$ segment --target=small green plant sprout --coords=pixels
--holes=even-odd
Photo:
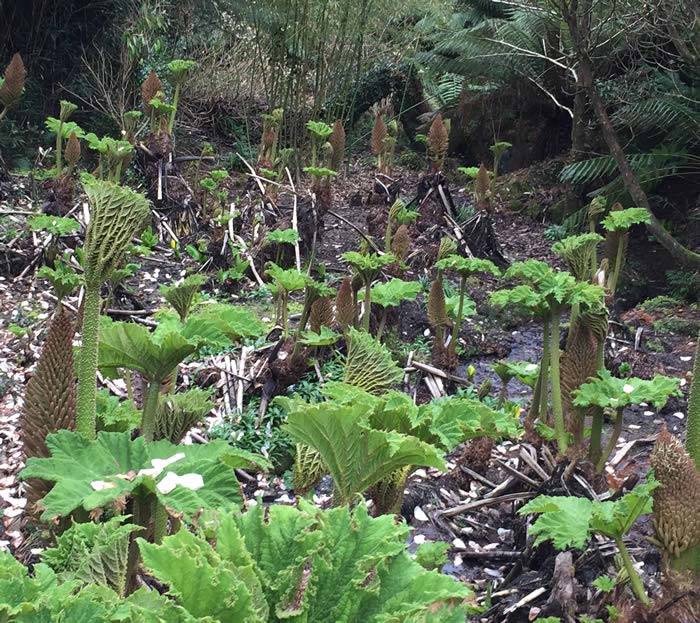
[[[20,54],[15,52],[10,62],[5,69],[3,77],[0,80],[0,103],[4,106],[0,112],[0,122],[5,117],[8,111],[16,107],[20,100],[24,91],[25,80],[27,73]]]
[[[404,281],[397,278],[393,278],[389,281],[384,283],[375,283],[371,288],[371,302],[382,307],[382,312],[376,334],[376,339],[380,341],[385,327],[389,309],[400,306],[403,301],[410,301],[415,300],[417,296],[422,290],[421,284],[417,281]],[[358,299],[364,301],[364,293],[360,293]]]
[[[458,167],[457,170],[460,174],[461,173],[471,180],[475,180],[479,171],[479,167],[472,166],[470,167]]]
[[[189,75],[196,65],[196,61],[188,60],[176,59],[169,62],[167,66],[168,70],[168,76],[170,81],[175,87],[173,96],[172,107],[168,124],[168,133],[172,135],[181,92],[181,90]]]
[[[493,178],[494,180],[498,177],[499,173],[499,168],[501,159],[503,155],[506,151],[512,147],[511,143],[504,141],[498,141],[489,147],[489,149],[493,155]]]
[[[604,291],[599,286],[577,281],[569,272],[553,270],[547,263],[537,260],[514,263],[505,274],[506,278],[514,278],[523,280],[528,284],[511,289],[494,292],[491,297],[492,304],[501,307],[513,307],[544,319],[543,355],[540,371],[540,379],[533,398],[533,407],[529,415],[533,421],[536,413],[535,403],[539,401],[539,414],[541,421],[545,423],[547,409],[548,383],[551,384],[552,410],[557,441],[560,453],[566,452],[569,442],[564,420],[560,373],[560,322],[563,311],[575,305],[581,312],[598,308],[603,305]]]
[[[242,256],[242,252],[240,248],[230,243],[231,257],[229,268],[220,270],[217,274],[218,281],[222,283],[233,282],[237,282],[245,278],[246,274],[250,267],[249,262]]]
[[[456,254],[452,254],[436,262],[436,268],[441,271],[447,271],[456,273],[460,276],[459,295],[459,301],[450,348],[454,354],[456,348],[462,321],[464,316],[464,303],[466,295],[466,290],[467,280],[471,275],[480,273],[482,274],[486,273],[498,277],[501,273],[497,266],[491,261],[478,258],[465,258]]]
[[[616,579],[612,578],[607,575],[603,575],[596,578],[591,584],[600,591],[604,593],[609,593],[613,591],[617,583]]]
[[[341,334],[334,331],[325,326],[320,326],[318,333],[310,330],[302,333],[301,343],[307,346],[317,348],[333,345],[341,338]]]
[[[151,131],[154,133],[164,133],[169,134],[169,123],[176,110],[175,106],[164,101],[164,94],[160,91],[154,98],[150,100],[151,120]]]
[[[196,274],[187,276],[180,284],[167,286],[161,285],[160,292],[166,300],[176,311],[182,323],[186,322],[195,301],[195,298],[207,280],[204,275]]]
[[[122,173],[126,168],[133,157],[134,153],[134,148],[132,144],[124,140],[117,140],[111,137],[107,136],[99,138],[93,133],[89,133],[84,136],[89,148],[97,152],[99,157],[97,170],[99,178],[111,181],[116,183],[120,182]]]
[[[36,274],[37,278],[46,279],[51,285],[59,301],[69,295],[83,284],[82,276],[77,273],[70,265],[67,261],[62,258],[58,258],[54,263],[54,267],[44,266],[39,269]]]
[[[83,185],[91,208],[91,218],[88,225],[83,250],[83,258],[85,291],[81,335],[82,347],[77,367],[78,389],[76,415],[76,430],[89,439],[95,439],[95,417],[96,375],[98,359],[99,314],[102,301],[100,292],[102,284],[106,282],[112,272],[121,262],[132,238],[150,215],[150,204],[144,196],[129,189],[113,183],[93,179]]]
[[[309,120],[306,125],[306,127],[310,134],[311,140],[311,167],[316,167],[319,163],[319,150],[324,143],[326,142],[333,132],[333,128],[327,124],[321,121]]]
[[[295,229],[290,228],[286,229],[278,229],[270,231],[266,234],[265,240],[267,243],[277,245],[275,260],[275,264],[279,265],[281,263],[282,255],[283,245],[291,245],[293,248],[299,241],[299,234]]]
[[[325,179],[337,176],[337,172],[325,167],[311,166],[303,167],[303,171],[308,174],[318,183],[324,179]]]
[[[539,376],[539,364],[523,361],[510,361],[502,360],[492,364],[492,368],[501,381],[501,386],[499,394],[499,405],[503,405],[508,399],[508,384],[514,378],[531,387],[535,385]]]
[[[284,338],[288,337],[288,309],[289,295],[294,292],[304,290],[309,281],[309,277],[304,273],[295,269],[284,269],[270,261],[266,266],[266,273],[272,279],[274,288],[277,298],[277,320],[281,325]]]
[[[405,210],[405,203],[398,197],[389,209],[387,215],[387,222],[384,239],[384,250],[386,253],[390,253],[392,248],[392,238],[394,230],[397,224],[396,218],[401,210]]]
[[[143,116],[143,112],[136,110],[135,110],[125,112],[123,116],[122,135],[127,141],[133,145],[139,132],[139,124]]]
[[[83,130],[76,123],[59,118],[49,117],[45,120],[45,125],[48,131],[56,135],[55,146],[55,164],[53,172],[56,179],[62,174],[63,164],[63,144],[64,140],[69,140],[71,135],[75,135],[77,139],[81,139],[86,136]],[[62,101],[62,109],[64,103]]]
[[[27,223],[32,231],[45,231],[57,238],[62,236],[66,236],[80,230],[80,224],[75,219],[68,217],[61,217],[43,214],[35,216],[29,218]]]
[[[427,570],[439,570],[448,562],[447,553],[450,548],[450,544],[443,541],[426,541],[418,547],[415,557],[416,562],[422,567]]]
[[[633,208],[623,209],[616,203],[602,222],[603,227],[608,233],[614,248],[614,257],[608,257],[610,269],[606,285],[609,292],[614,296],[624,266],[629,229],[634,225],[650,222],[650,216],[647,210],[643,208]]]
[[[620,379],[612,376],[609,371],[603,369],[599,371],[597,376],[574,391],[574,405],[578,407],[593,407],[594,411],[590,435],[590,459],[597,467],[598,472],[602,472],[606,460],[614,449],[622,429],[624,408],[632,404],[649,403],[660,409],[665,405],[669,397],[680,395],[678,379],[657,375],[651,381],[638,378],[630,378]],[[615,419],[612,433],[604,452],[601,447],[603,422],[605,412],[613,415]]]
[[[627,377],[629,377],[632,371],[632,369],[631,365],[627,362],[623,362],[619,365],[618,369],[618,373],[622,376]]]
[[[362,326],[365,331],[369,333],[369,324],[371,312],[371,286],[372,282],[379,274],[381,269],[397,261],[395,257],[392,253],[378,254],[364,254],[353,251],[342,253],[342,258],[354,269],[361,278],[364,286],[364,313],[362,319]]]
[[[652,493],[659,483],[650,475],[645,483],[639,484],[631,491],[616,501],[600,501],[571,496],[539,496],[529,502],[518,511],[520,515],[539,514],[529,531],[535,536],[535,545],[550,540],[556,549],[563,550],[570,548],[583,549],[592,534],[599,534],[613,539],[619,550],[622,563],[635,596],[646,605],[650,603],[641,579],[637,572],[623,539],[639,517],[648,514],[652,511]]]

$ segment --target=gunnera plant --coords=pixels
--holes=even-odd
[[[263,122],[263,126],[260,145],[258,155],[258,164],[268,168],[272,168],[277,160],[277,153],[279,138],[284,112],[284,108],[276,108],[270,112],[262,115]]]
[[[493,177],[494,181],[498,176],[501,158],[506,151],[512,147],[511,143],[504,141],[497,141],[488,148],[492,153],[494,158],[493,163]]]
[[[381,255],[375,253],[371,254],[364,254],[353,251],[342,253],[342,258],[351,265],[361,278],[364,286],[364,311],[362,319],[362,326],[365,331],[369,332],[371,309],[371,286],[372,282],[379,274],[382,268],[394,263],[396,259],[394,255],[390,253],[386,253]]]
[[[352,277],[348,276],[342,280],[337,292],[335,303],[335,319],[340,328],[343,332],[347,331],[350,327],[354,327],[357,321],[357,306],[355,298],[355,294],[352,283]]]
[[[384,169],[384,164],[383,160],[385,147],[385,140],[388,135],[388,130],[382,115],[377,112],[375,119],[371,135],[371,147],[372,153],[377,157],[377,168],[381,173]]]
[[[609,214],[603,219],[602,224],[608,233],[606,240],[608,265],[610,269],[606,286],[612,297],[615,294],[624,266],[630,228],[636,224],[647,223],[651,220],[647,210],[643,208],[631,208],[623,209],[619,203],[612,206]]]
[[[182,88],[190,74],[196,65],[196,62],[191,60],[176,59],[169,62],[167,66],[168,72],[168,78],[175,88],[173,93],[172,108],[168,125],[168,132],[172,135]]]
[[[81,328],[81,339],[82,345],[77,369],[78,383],[78,392],[76,412],[76,429],[91,440],[95,437],[96,382],[99,336],[99,320],[101,301],[100,289],[121,261],[132,238],[140,229],[150,214],[149,201],[142,195],[115,183],[91,179],[83,185],[91,208],[91,217],[87,229],[84,246],[84,273],[85,293],[83,303],[83,320]]]
[[[346,337],[348,346],[347,354],[344,365],[343,383],[357,387],[370,394],[380,394],[386,392],[402,378],[403,372],[393,359],[390,352],[381,343],[366,332],[350,328]]]

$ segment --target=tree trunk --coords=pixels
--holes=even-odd
[[[585,90],[601,129],[603,137],[617,166],[624,183],[625,188],[637,206],[646,209],[650,217],[647,229],[680,265],[695,269],[700,268],[700,254],[684,247],[667,231],[652,212],[648,199],[628,161],[620,143],[618,136],[595,85],[592,66],[588,50],[590,29],[591,1],[587,0],[562,5],[562,15],[569,28],[578,63],[578,81]]]

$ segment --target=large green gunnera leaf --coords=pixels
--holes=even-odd
[[[331,402],[308,404],[292,401],[281,401],[289,411],[286,429],[295,440],[313,448],[318,452],[334,480],[336,500],[339,504],[348,503],[355,496],[398,469],[409,465],[422,465],[444,469],[444,463],[440,450],[419,440],[415,437],[388,430],[380,430],[370,427],[370,413],[364,404],[343,404]]]
[[[21,478],[39,478],[55,483],[54,488],[39,502],[44,511],[41,518],[46,521],[65,516],[81,507],[88,511],[110,505],[131,495],[140,487],[155,494],[163,505],[170,510],[190,516],[205,508],[217,508],[241,504],[242,498],[239,484],[232,471],[231,465],[240,466],[239,452],[222,441],[201,445],[174,445],[165,440],[146,444],[142,437],[132,439],[129,433],[100,432],[95,441],[88,440],[78,433],[63,430],[46,437],[51,457],[43,459],[29,459],[21,474]]]
[[[290,621],[322,623],[379,623],[465,620],[463,604],[472,594],[468,587],[447,576],[425,570],[405,553],[406,524],[396,524],[393,516],[369,517],[364,504],[351,511],[346,506],[323,512],[302,501],[299,509],[280,505],[264,509],[258,506],[241,515],[224,518],[217,530],[215,546],[184,531],[164,539],[161,546],[138,540],[145,566],[155,577],[169,585],[169,595],[194,616],[213,616],[214,620],[247,623]]]

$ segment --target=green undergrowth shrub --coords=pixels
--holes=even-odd
[[[123,592],[129,528],[117,518],[99,527],[93,524],[74,525],[34,568],[33,574],[7,553],[0,554],[0,614],[5,620],[64,621],[182,623],[260,623],[288,620],[336,623],[400,621],[414,623],[463,621],[470,609],[471,588],[451,578],[423,568],[405,552],[405,543],[409,527],[390,516],[370,517],[364,505],[322,511],[302,501],[299,508],[279,505],[264,509],[260,504],[243,514],[227,514],[210,518],[205,532],[195,534],[182,529],[158,545],[137,539],[146,571],[167,589],[165,594],[143,588],[124,599]]]

